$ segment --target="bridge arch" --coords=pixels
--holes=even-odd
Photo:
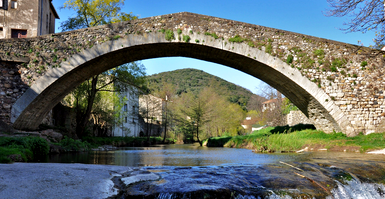
[[[267,53],[261,49],[254,48],[245,43],[232,43],[209,34],[200,34],[196,32],[192,32],[187,29],[174,31],[173,35],[188,35],[190,40],[174,39],[167,38],[163,32],[148,32],[137,34],[131,34],[98,44],[73,55],[58,67],[50,69],[33,84],[16,102],[12,107],[11,114],[11,121],[16,129],[36,129],[45,116],[61,99],[82,82],[97,74],[125,63],[152,58],[182,56],[212,62],[228,66],[246,73],[260,79],[278,90],[291,100],[303,113],[311,119],[317,128],[326,132],[343,132],[348,135],[352,135],[356,133],[345,115],[327,94],[318,85],[302,75],[298,69],[291,67],[280,59]]]

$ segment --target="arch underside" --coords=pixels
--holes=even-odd
[[[321,129],[327,132],[338,131],[343,131],[340,126],[335,120],[316,98],[306,90],[301,85],[275,69],[259,61],[258,56],[256,59],[226,50],[205,45],[179,42],[162,42],[158,43],[136,45],[116,50],[112,50],[108,53],[95,57],[90,60],[75,67],[58,78],[51,84],[40,92],[32,93],[37,96],[27,105],[25,109],[20,110],[20,114],[14,122],[13,126],[18,129],[32,130],[36,129],[49,111],[64,97],[79,84],[93,76],[125,63],[151,58],[172,57],[176,56],[194,58],[201,60],[208,61],[228,66],[246,73],[260,79],[278,90],[288,98],[307,116],[314,121],[317,129]],[[319,125],[316,121],[322,121]],[[34,92],[33,90],[28,92]]]

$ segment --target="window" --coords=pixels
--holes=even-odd
[[[0,31],[3,31],[3,27],[0,27]]]
[[[17,7],[18,5],[16,0],[11,0],[11,9],[17,9]]]
[[[128,111],[128,109],[127,104],[124,104],[124,111]]]
[[[23,30],[13,29],[11,31],[11,38],[27,38],[27,30]]]
[[[0,0],[0,8],[5,9],[3,10],[8,10],[8,0]]]
[[[125,123],[129,122],[128,121],[128,118],[126,116],[125,118]]]

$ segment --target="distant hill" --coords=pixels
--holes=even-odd
[[[206,87],[211,86],[215,86],[216,90],[217,90],[219,95],[225,96],[230,102],[239,104],[243,109],[258,109],[261,103],[267,99],[260,96],[254,94],[249,90],[237,85],[205,72],[200,70],[187,68],[189,69],[183,69],[155,74],[147,77],[148,82],[148,86],[151,91],[158,91],[162,86],[162,82],[166,82],[171,84],[175,86],[175,94],[180,95],[183,93],[191,92],[197,94]]]

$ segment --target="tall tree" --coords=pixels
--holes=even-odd
[[[105,24],[136,19],[137,17],[131,13],[127,13],[121,12],[121,8],[124,4],[124,0],[67,0],[64,4],[62,8],[72,10],[76,12],[76,15],[67,19],[66,21],[62,22],[60,28],[64,31],[72,30],[91,27]]]
[[[104,24],[113,23],[125,20],[131,20],[138,17],[122,12],[121,13],[121,8],[124,4],[124,0],[68,0],[64,3],[63,8],[72,10],[76,12],[75,16],[68,19],[61,24],[60,28],[65,31],[96,26]],[[80,85],[74,92],[76,97],[77,113],[76,120],[77,122],[76,131],[79,137],[83,136],[91,114],[93,105],[96,97],[96,93],[107,86],[113,83],[115,81],[106,80],[109,78],[100,78],[100,74],[94,76],[89,80]],[[133,80],[137,76],[133,75],[124,80],[122,76],[117,75],[124,83],[118,85],[125,85]],[[78,98],[86,95],[86,102],[84,107],[80,106]],[[124,73],[124,71],[119,71],[119,68],[109,72],[117,74]],[[144,70],[136,70],[137,73],[141,74]],[[104,79],[103,83],[98,82],[102,79]],[[101,87],[97,88],[98,84],[102,84]]]
[[[166,139],[167,133],[168,128],[167,128],[170,121],[169,118],[171,114],[170,110],[168,108],[168,103],[171,102],[175,94],[174,93],[176,92],[175,87],[174,85],[165,81],[163,81],[161,85],[163,86],[154,94],[159,97],[163,100],[162,107],[164,104],[163,111],[162,122],[164,126],[164,132],[163,143],[164,143]]]
[[[371,30],[376,30],[376,38],[374,38],[376,45],[383,43],[385,38],[385,14],[384,10],[385,6],[385,2],[382,0],[327,0],[331,8],[325,13],[327,17],[328,16],[343,17],[347,16],[351,19],[343,24],[347,27],[345,28],[340,28],[344,31],[349,32],[362,32],[364,33]]]
[[[73,90],[71,94],[65,98],[68,104],[75,108],[76,114],[76,132],[79,138],[83,136],[91,115],[93,116],[94,122],[98,121],[110,122],[114,121],[120,123],[116,119],[123,114],[122,113],[118,113],[121,109],[116,98],[119,97],[116,93],[125,92],[128,90],[134,94],[142,90],[146,90],[145,83],[145,69],[143,65],[138,62],[132,62],[134,63],[125,64],[100,74],[97,79],[93,78],[84,82]]]

